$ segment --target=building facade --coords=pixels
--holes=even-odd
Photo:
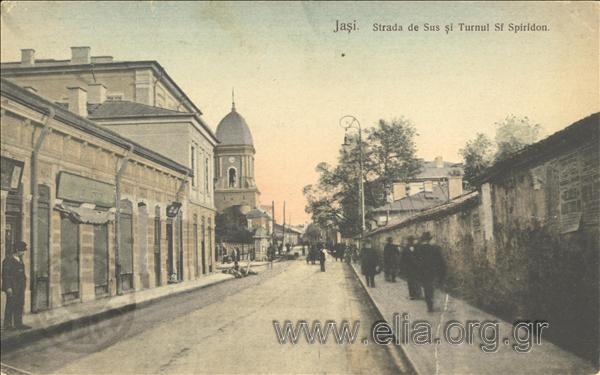
[[[3,259],[16,241],[23,240],[31,244],[24,260],[29,278],[26,296],[26,311],[34,312],[164,285],[172,278],[192,279],[194,254],[186,244],[189,234],[185,232],[191,219],[184,214],[187,198],[189,168],[102,127],[46,99],[7,80],[2,79],[1,94],[1,129],[2,183],[1,207],[2,224],[0,239]]]
[[[184,235],[181,246],[194,253],[192,273],[194,277],[215,271],[215,254],[214,231],[216,210],[214,204],[214,148],[217,143],[216,137],[202,118],[202,113],[156,61],[115,61],[111,56],[91,56],[90,47],[71,47],[71,60],[35,59],[35,50],[23,49],[21,62],[2,63],[2,76],[45,97],[50,100],[67,108],[74,112],[188,168],[190,172],[188,177],[189,185],[183,191],[186,195],[181,208],[184,216],[190,218],[188,223],[180,229]],[[185,279],[183,269],[176,269],[168,275],[171,280],[180,281]]]

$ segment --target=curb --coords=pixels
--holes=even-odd
[[[80,328],[92,324],[96,324],[103,320],[134,310],[145,307],[160,300],[165,300],[169,298],[197,291],[201,289],[220,284],[227,281],[235,280],[236,278],[232,276],[230,278],[218,280],[213,283],[202,285],[188,289],[152,298],[139,302],[133,302],[88,315],[83,316],[66,321],[54,324],[46,327],[28,330],[16,335],[0,339],[0,344],[4,353],[8,353],[20,348],[27,344],[31,343],[38,340],[69,331],[75,328]]]
[[[406,362],[411,368],[406,369],[406,373],[411,374],[420,374],[423,372],[419,372],[416,367],[414,361],[406,351],[399,345],[394,344],[393,347],[398,348],[402,354],[404,362],[397,358],[393,354],[392,356],[396,362],[396,366],[400,369],[406,368]],[[375,308],[380,319],[387,322],[387,320],[384,316],[380,307],[377,303],[371,296],[365,283],[354,266],[351,263],[350,266],[363,289],[369,298],[369,299]],[[392,334],[394,338],[393,342],[396,342],[396,338],[394,334]],[[391,349],[390,352],[394,352]]]

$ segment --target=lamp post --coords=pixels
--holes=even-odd
[[[350,115],[346,115],[341,117],[339,121],[341,127],[345,129],[345,133],[350,129],[358,129],[359,162],[359,212],[361,219],[361,228],[360,237],[361,243],[363,239],[366,227],[365,222],[364,182],[363,167],[362,135],[362,129],[360,123],[356,117]],[[347,137],[345,135],[344,140],[344,146],[348,145],[347,141]]]

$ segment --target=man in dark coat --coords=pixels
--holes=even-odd
[[[319,255],[319,259],[321,270],[321,272],[325,272],[326,253],[326,249],[324,248],[322,248],[319,252],[318,257]]]
[[[24,325],[22,321],[25,293],[26,280],[25,269],[22,258],[27,248],[27,243],[20,241],[15,244],[14,251],[5,258],[2,263],[2,289],[7,295],[4,320],[4,329],[10,329],[14,328],[19,329],[30,329],[31,327]]]
[[[417,258],[416,247],[416,242],[414,236],[407,236],[406,243],[403,248],[401,260],[401,267],[407,280],[409,295],[409,299],[413,300],[421,297],[421,290],[419,282],[419,262]]]
[[[391,282],[395,282],[396,272],[396,268],[398,261],[399,255],[399,251],[397,246],[393,244],[393,238],[388,236],[387,241],[383,251],[385,280]]]
[[[421,237],[421,242],[417,250],[417,256],[419,264],[420,276],[420,280],[424,290],[427,307],[429,312],[433,312],[434,282],[437,280],[443,280],[445,276],[445,264],[442,256],[440,247],[431,243],[432,237],[429,232],[424,232]]]
[[[374,279],[378,262],[377,255],[371,244],[367,241],[364,245],[362,252],[362,260],[361,269],[366,278],[367,286],[370,287],[375,287],[375,281]]]

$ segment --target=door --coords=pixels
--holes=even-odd
[[[194,221],[193,227],[193,231],[194,251],[194,263],[195,277],[198,278],[199,274],[199,270],[198,249],[198,224]]]
[[[50,190],[48,186],[43,185],[39,185],[38,190],[39,194],[37,219],[38,231],[37,248],[32,250],[32,254],[35,258],[33,266],[32,279],[34,281],[32,301],[32,311],[38,311],[45,310],[50,307],[49,292],[49,267],[50,213],[49,204],[50,206]]]
[[[184,277],[184,268],[183,257],[184,259],[183,250],[183,224],[182,213],[180,210],[177,217],[177,233],[178,255],[178,275],[177,281],[183,281]]]
[[[202,236],[201,251],[202,271],[202,275],[206,274],[206,234],[204,218],[202,220]]]
[[[119,220],[119,224],[120,228],[119,232],[120,240],[119,259],[120,265],[120,271],[121,291],[125,292],[133,289],[133,235],[132,231],[133,227],[132,222],[132,204],[127,200],[123,200],[121,203],[121,214]]]
[[[93,242],[94,274],[95,295],[100,296],[108,294],[109,291],[108,286],[108,268],[109,264],[108,257],[108,229],[106,224],[94,225],[94,242]]]
[[[168,218],[166,227],[167,243],[168,248],[167,251],[167,277],[169,281],[172,280],[172,276],[174,273],[174,251],[173,220],[170,218]]]
[[[60,255],[61,265],[61,275],[60,279],[61,283],[61,288],[63,301],[67,301],[74,300],[79,298],[79,225],[73,222],[66,216],[61,219],[61,251]]]
[[[160,206],[156,206],[155,210],[154,229],[154,262],[155,284],[156,286],[160,286],[161,284],[161,231]]]

